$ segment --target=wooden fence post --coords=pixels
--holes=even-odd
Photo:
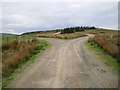
[[[7,44],[9,40],[8,41],[8,36],[7,39]]]

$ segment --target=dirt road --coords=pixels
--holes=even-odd
[[[34,63],[26,68],[23,72],[16,76],[14,80],[10,83],[8,87],[11,88],[113,88],[118,87],[118,78],[117,73],[113,73],[113,71],[100,60],[97,60],[93,54],[87,50],[85,46],[85,42],[87,41],[90,36],[90,34],[88,37],[84,37],[70,40],[65,40],[51,39],[47,38],[44,40],[46,40],[53,44],[53,47],[50,49],[44,51],[42,55],[39,56],[35,63]]]

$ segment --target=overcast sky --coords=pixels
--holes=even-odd
[[[50,30],[68,27],[75,26],[94,26],[102,28],[114,29],[118,29],[118,3],[116,2],[5,2],[3,3],[2,4],[2,32],[4,32],[18,34],[25,32],[33,31],[46,30]]]

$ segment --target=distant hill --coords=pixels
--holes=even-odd
[[[61,29],[51,30],[41,31],[27,32],[22,34],[22,35],[31,34],[43,33],[52,32],[60,32],[60,30],[62,34],[69,33],[71,33],[78,32],[87,30],[98,29],[94,26],[78,26],[74,27],[70,27]]]
[[[0,33],[0,38],[3,37],[1,38],[6,37],[17,36],[16,34],[4,33]]]

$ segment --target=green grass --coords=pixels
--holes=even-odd
[[[88,36],[86,34],[76,33],[68,33],[64,34],[60,34],[64,36],[65,35],[80,35],[80,38],[81,37]],[[72,39],[79,38],[79,37],[74,37],[76,38],[66,38],[62,40]]]
[[[120,64],[118,64],[117,59],[109,55],[101,48],[96,44],[92,42],[87,42],[86,45],[87,48],[94,53],[95,53],[96,57],[102,60],[103,60],[104,63],[109,66],[113,68],[113,70],[118,71],[120,71]]]
[[[50,35],[54,33],[52,32],[48,32],[44,33],[45,32],[37,34],[38,35]]]
[[[86,34],[76,33],[68,33],[64,34],[61,35],[84,35]]]
[[[35,62],[36,58],[38,58],[38,57],[41,53],[43,51],[47,49],[52,47],[52,44],[47,41],[43,40],[39,40],[39,45],[43,47],[39,49],[39,53],[33,55],[26,61],[25,61],[18,65],[18,69],[17,67],[12,74],[13,75],[10,75],[4,82],[3,80],[2,87],[3,88],[7,88],[7,87],[11,80],[13,80],[16,75],[17,74],[21,73],[26,67]]]
[[[66,38],[62,40],[66,40],[78,38],[88,36],[86,34],[76,33],[69,33],[65,34],[60,34],[64,36],[65,35],[81,35],[78,37],[70,38]]]
[[[0,42],[2,42],[2,45],[7,44],[15,40],[22,41],[24,41],[33,40],[31,39],[27,36],[26,35],[22,35],[20,36],[13,36],[0,38]]]

